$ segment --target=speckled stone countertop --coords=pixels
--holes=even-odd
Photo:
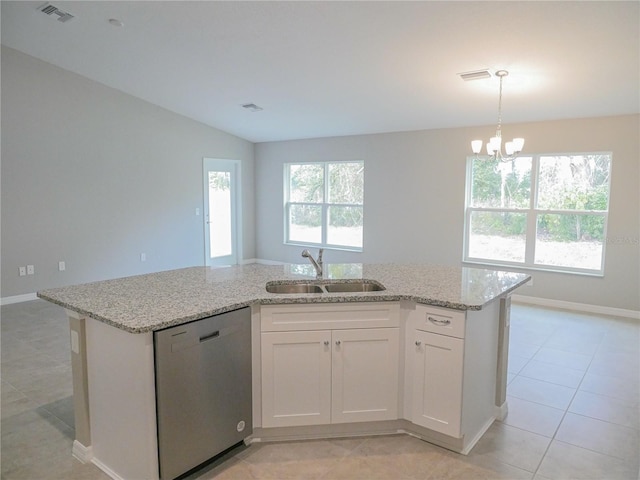
[[[300,281],[307,282],[315,280],[315,273],[310,265],[270,265],[250,264],[223,268],[193,267],[46,290],[36,293],[39,297],[71,310],[132,333],[143,333],[158,330],[254,304],[274,304],[412,300],[419,303],[461,310],[478,310],[491,301],[505,295],[527,282],[530,276],[519,273],[462,267],[388,264],[325,264],[325,283],[363,279],[380,282],[386,289],[382,291],[349,293],[276,294],[265,291],[266,282]]]

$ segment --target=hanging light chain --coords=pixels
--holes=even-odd
[[[499,91],[498,120],[496,134],[487,144],[487,151],[490,158],[503,161],[512,160],[514,156],[520,153],[524,144],[524,138],[515,138],[511,141],[505,144],[506,156],[503,156],[501,151],[502,143],[501,133],[502,115],[503,78],[510,73],[505,70],[499,70],[495,72],[495,76],[499,77]],[[482,140],[474,140],[472,143],[472,150],[477,156],[480,152],[482,148]]]
[[[498,118],[498,122],[496,136],[501,137],[501,133],[502,111],[502,99],[503,77],[509,74],[506,70],[501,70],[495,73],[499,76],[499,99]]]

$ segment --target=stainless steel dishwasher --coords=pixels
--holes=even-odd
[[[156,381],[156,398],[160,479],[169,480],[180,476],[247,438],[252,432],[251,357],[251,322],[250,307],[241,309],[155,332],[154,337]]]

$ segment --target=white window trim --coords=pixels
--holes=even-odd
[[[610,169],[608,189],[609,195],[607,210],[603,211],[583,210],[562,210],[540,209],[536,208],[538,191],[539,163],[540,157],[553,156],[602,155],[609,155],[613,161],[613,153],[609,151],[598,151],[594,152],[554,153],[530,154],[520,156],[532,158],[531,175],[531,192],[528,208],[471,207],[471,198],[472,163],[476,156],[468,156],[466,160],[465,205],[464,235],[463,242],[463,264],[479,265],[493,267],[509,267],[523,270],[542,271],[600,277],[604,277],[609,207],[611,192],[611,179],[613,168],[612,162]],[[599,270],[539,264],[535,263],[535,250],[537,223],[537,216],[542,213],[547,214],[577,214],[600,215],[604,217],[604,226],[601,262]],[[525,262],[517,262],[469,257],[469,234],[471,214],[477,211],[484,211],[500,213],[527,213],[527,221],[525,247]]]
[[[354,252],[363,252],[364,248],[364,230],[363,232],[362,247],[356,247],[343,245],[331,244],[327,242],[328,220],[328,207],[345,207],[358,206],[364,208],[364,199],[362,204],[327,203],[329,186],[326,180],[329,176],[329,166],[337,164],[360,163],[364,164],[364,160],[344,160],[342,161],[291,162],[285,163],[283,171],[284,194],[283,205],[283,210],[284,244],[294,246],[304,246]],[[319,203],[307,202],[293,202],[289,201],[290,195],[290,165],[322,165],[324,169],[323,196],[323,202]],[[289,238],[289,213],[291,205],[306,205],[321,206],[322,210],[321,231],[321,243],[296,241]]]

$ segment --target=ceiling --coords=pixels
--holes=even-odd
[[[481,69],[510,71],[504,82],[503,123],[639,113],[640,109],[640,1],[586,1],[504,1],[278,2],[50,1],[76,18],[64,23],[37,10],[44,1],[1,1],[1,36],[3,44],[152,103],[254,142],[493,124],[497,122],[498,85],[496,77],[466,83],[456,74]],[[251,102],[264,109],[253,113],[240,106]],[[124,22],[123,28],[109,24],[111,18]]]

